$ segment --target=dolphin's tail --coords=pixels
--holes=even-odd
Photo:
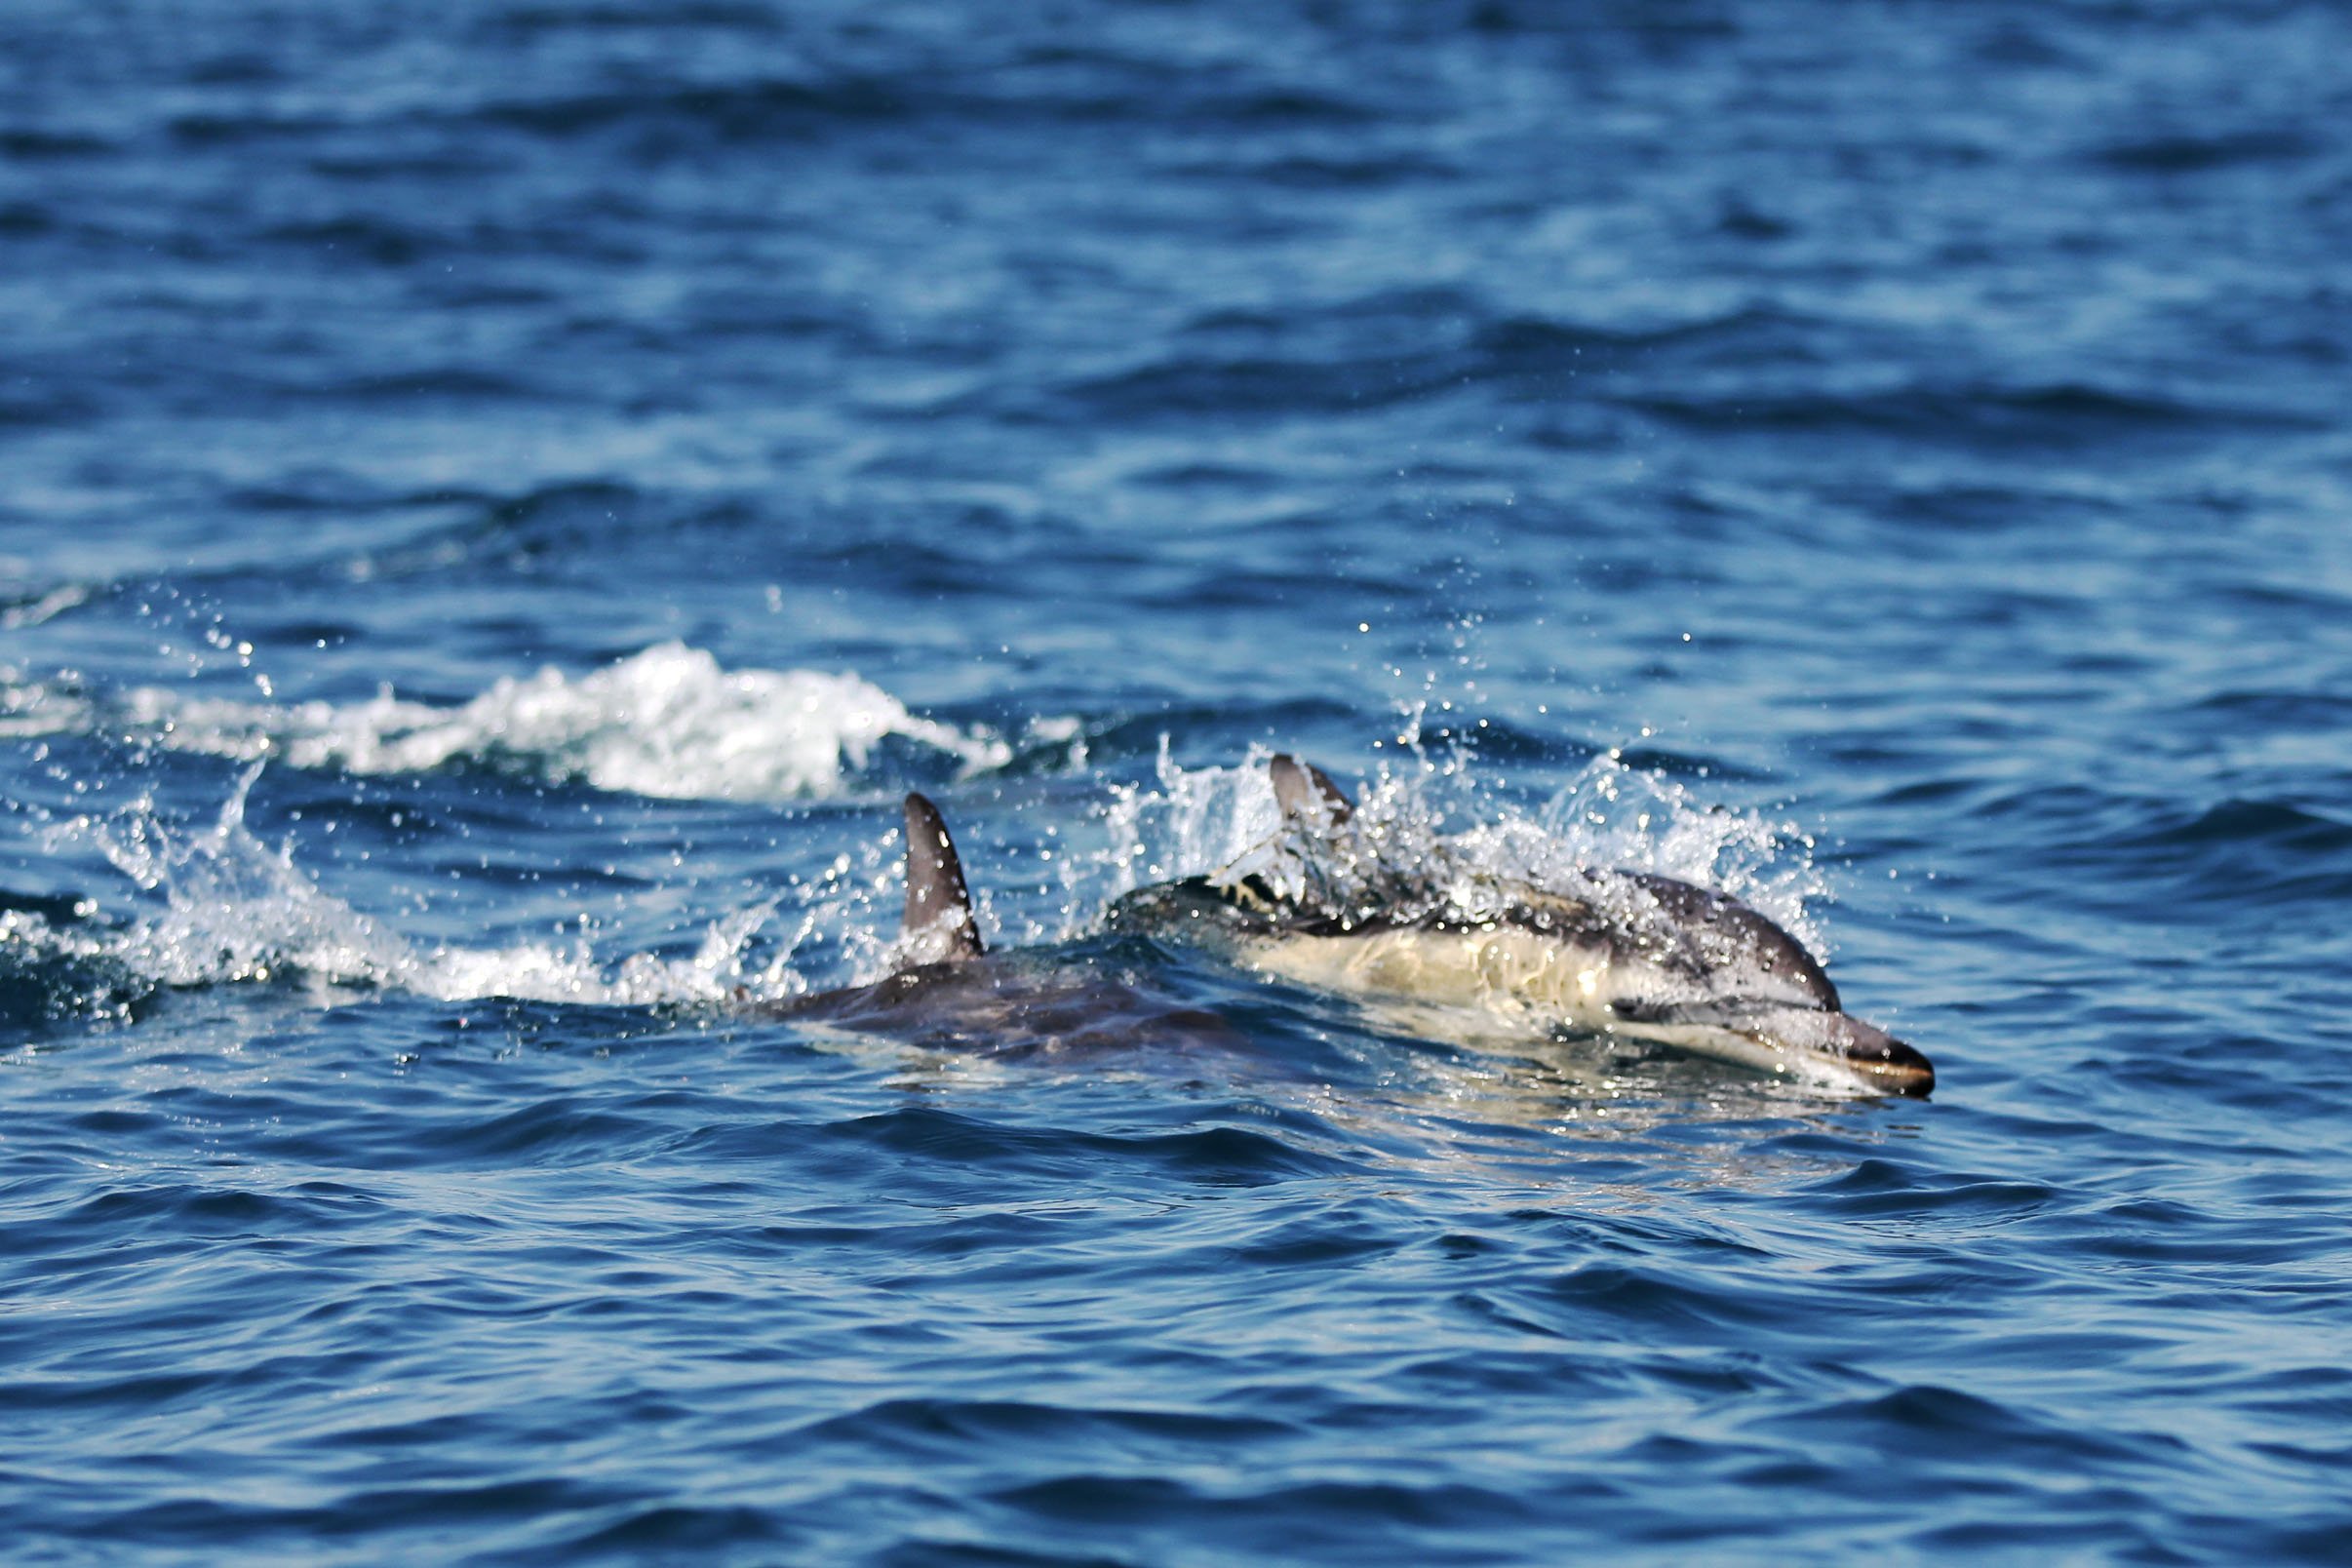
[[[960,861],[943,819],[935,805],[921,793],[909,793],[904,805],[907,853],[907,889],[901,940],[904,966],[963,961],[980,957],[984,951]]]

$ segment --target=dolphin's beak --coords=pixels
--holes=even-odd
[[[1928,1059],[1914,1047],[1862,1021],[1840,1013],[1831,1015],[1835,1020],[1831,1048],[1848,1070],[1891,1093],[1923,1098],[1933,1092],[1936,1072]]]

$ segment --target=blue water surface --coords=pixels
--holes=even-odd
[[[12,1559],[47,1562],[724,1561],[893,1564],[2352,1560],[2352,10],[2322,3],[1346,0],[852,5],[817,0],[417,0],[412,4],[11,0],[0,16],[0,1506]],[[1852,1006],[1935,1058],[1932,1101],[1839,1096],[1619,1040],[1459,1037],[1101,926],[1120,890],[1223,864],[1270,822],[1263,762],[1295,749],[1412,821],[1729,887],[1822,951]],[[885,972],[909,787],[956,823],[991,941],[1142,1003],[1083,1042],[1014,1023],[896,1038],[780,1016],[773,1003]]]

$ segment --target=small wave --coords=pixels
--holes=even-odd
[[[2128,391],[2076,382],[2022,385],[1940,385],[1913,382],[1862,393],[1726,387],[1702,393],[1680,390],[1642,393],[1626,398],[1627,406],[1664,419],[1703,429],[1796,431],[1857,431],[2016,448],[2059,448],[2089,442],[2188,433],[2312,428],[2312,421],[2297,412],[2159,390]]]
[[[19,201],[0,205],[0,234],[20,237],[47,233],[58,225],[50,211],[36,204]]]
[[[809,138],[834,126],[896,121],[914,112],[902,83],[845,73],[801,80],[766,77],[680,87],[667,92],[593,92],[543,98],[521,97],[490,100],[461,115],[462,119],[552,137],[601,133],[619,127],[697,127],[723,142]]]
[[[85,918],[92,905],[13,896],[0,917],[0,1016],[19,1023],[70,1016],[129,1017],[159,991],[240,983],[303,982],[315,987],[396,990],[443,1000],[499,998],[547,1002],[641,1006],[711,1004],[748,988],[763,996],[798,989],[787,953],[758,966],[752,940],[776,911],[771,900],[733,913],[712,923],[689,957],[638,953],[608,964],[581,940],[569,946],[532,942],[482,948],[418,944],[322,890],[294,862],[290,849],[261,843],[245,826],[246,798],[262,765],[255,764],[209,830],[186,832],[140,807],[111,818],[78,817],[46,830],[52,852],[87,844],[147,893],[161,897],[162,908],[123,922]]]
[[[1117,1134],[1008,1126],[925,1106],[902,1108],[827,1127],[828,1136],[868,1144],[916,1156],[945,1160],[960,1168],[994,1164],[1015,1169],[1075,1172],[1093,1160],[1134,1161],[1176,1180],[1214,1186],[1257,1186],[1300,1176],[1319,1176],[1351,1168],[1343,1156],[1299,1147],[1257,1130],[1213,1125],[1180,1132]]]
[[[23,127],[14,127],[0,131],[0,154],[16,160],[58,160],[96,156],[115,151],[113,144],[97,136],[74,132]]]
[[[0,608],[0,629],[17,630],[38,626],[88,602],[96,590],[90,585],[79,583],[65,583],[26,597]]]
[[[2211,135],[2185,134],[2123,140],[2097,149],[2094,159],[2112,168],[2133,173],[2190,174],[2253,164],[2298,161],[2315,157],[2326,145],[2296,128],[2232,130]]]
[[[1493,373],[1504,376],[1596,371],[1619,368],[1648,353],[1689,346],[1720,350],[1733,345],[1750,344],[1787,354],[1828,330],[1828,324],[1813,317],[1747,304],[1649,321],[1606,326],[1589,321],[1525,314],[1509,315],[1486,323],[1476,334],[1475,345]]]
[[[2156,875],[2215,903],[2261,906],[2275,910],[2288,900],[2325,905],[2352,892],[2352,822],[2285,801],[2230,799],[2189,817],[2176,809],[2167,810],[2140,831],[2119,839],[2115,846],[2128,855],[2136,875]]]
[[[1347,412],[1410,401],[1459,385],[1463,374],[1449,356],[1427,354],[1412,358],[1359,356],[1291,357],[1274,354],[1227,356],[1188,355],[1157,357],[1135,367],[1079,381],[1063,389],[1071,403],[1090,415],[1131,420],[1165,415],[1229,414],[1236,411],[1269,410]]]
[[[2189,820],[2176,820],[2126,842],[2133,847],[2192,849],[2207,845],[2270,847],[2299,856],[2325,855],[2352,848],[2352,825],[2318,811],[2278,801],[2228,799]]]
[[[803,670],[726,670],[708,652],[671,642],[581,677],[547,668],[529,678],[505,678],[468,703],[452,708],[398,698],[388,689],[364,702],[274,705],[143,686],[113,700],[90,697],[63,682],[0,685],[0,735],[30,735],[109,729],[168,750],[366,774],[413,774],[466,764],[536,779],[666,799],[775,802],[838,795],[887,748],[914,752],[917,764],[955,777],[1000,767],[1013,761],[1013,746],[984,727],[964,728],[916,716],[886,691],[855,675]]]
[[[636,132],[644,151],[660,157],[697,140],[728,145],[814,140],[860,127],[985,122],[993,127],[1121,123],[1346,129],[1377,121],[1383,111],[1355,96],[1274,80],[1235,81],[1219,75],[1204,89],[1133,59],[1092,61],[1056,81],[1030,75],[1010,94],[976,76],[820,67],[798,76],[759,75],[647,89],[494,98],[432,116],[443,121],[555,138]],[[198,141],[308,129],[298,122],[190,116],[175,124],[176,133]]]
[[[610,1523],[602,1523],[560,1544],[552,1554],[567,1557],[641,1556],[742,1551],[757,1555],[796,1555],[803,1537],[793,1528],[788,1510],[741,1504],[726,1505],[629,1504],[616,1501],[614,1507],[631,1507],[631,1511]],[[600,1519],[613,1511],[609,1507],[597,1512]]]

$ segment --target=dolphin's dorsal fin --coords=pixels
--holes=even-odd
[[[904,805],[907,853],[907,890],[901,941],[906,965],[967,961],[984,952],[960,858],[938,808],[921,793],[909,793]]]
[[[1341,826],[1352,816],[1353,806],[1340,787],[1320,769],[1285,754],[1276,754],[1270,762],[1269,770],[1279,809],[1286,819],[1317,815],[1329,826]]]

